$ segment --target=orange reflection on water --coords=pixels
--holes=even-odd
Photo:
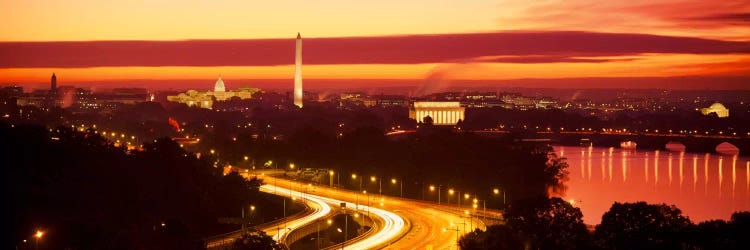
[[[719,195],[721,198],[722,192],[722,187],[721,189],[723,182],[723,157],[720,156],[719,159],[718,164],[718,168],[719,174],[718,172],[719,186]]]
[[[693,156],[693,192],[697,191],[696,190],[697,184],[697,162],[698,158],[697,156]]]
[[[610,183],[612,181],[613,161],[613,155],[612,155],[614,148],[612,147],[609,148],[608,166],[609,179]]]
[[[627,151],[623,151],[621,155],[622,157],[622,163],[621,161],[622,167],[622,174],[623,182],[626,182],[627,178],[627,165],[628,153]]]
[[[591,180],[592,172],[592,156],[593,146],[590,146],[588,149],[587,165],[588,171],[588,179]]]
[[[658,169],[659,157],[659,150],[657,150],[655,151],[654,166],[654,176],[655,180],[654,184],[657,185],[658,183],[659,178],[658,173],[659,173]]]
[[[585,177],[586,171],[582,168],[586,165],[584,164],[583,164],[585,153],[586,155],[586,151],[581,150],[581,178],[586,177],[586,175]]]
[[[598,224],[602,214],[610,208],[613,202],[629,202],[644,201],[657,204],[663,203],[678,206],[694,223],[710,219],[728,219],[734,211],[750,211],[750,157],[732,157],[733,163],[724,165],[724,157],[709,154],[675,153],[667,157],[660,157],[661,151],[651,151],[647,152],[630,150],[626,151],[615,148],[596,148],[568,147],[568,152],[584,149],[586,153],[569,155],[570,172],[566,197],[573,197],[577,200],[586,200],[586,206],[579,206],[584,214],[584,221],[589,224]],[[673,168],[679,168],[680,185],[670,185],[669,181],[659,180],[659,175],[666,176],[674,175]],[[723,185],[723,174],[726,167],[732,167],[732,185]],[[623,173],[622,181],[615,181],[613,168],[620,168],[617,174]],[[685,170],[685,160],[692,158],[692,170]],[[737,188],[737,182],[746,181],[746,189]],[[601,161],[592,161],[592,155],[601,154]],[[703,161],[703,175],[699,169],[699,161]],[[592,175],[601,175],[601,179],[591,179]],[[704,190],[698,191],[697,185],[704,185]],[[679,164],[675,164],[675,157],[679,157]],[[584,168],[573,165],[586,164]],[[588,157],[582,161],[576,157]],[[578,171],[587,171],[582,176]],[[744,169],[741,162],[746,162]],[[671,167],[664,168],[664,164]],[[598,174],[592,171],[601,171]]]
[[[709,182],[708,173],[708,165],[710,154],[708,153],[705,154],[704,163],[704,185],[705,193],[707,196],[708,192],[708,180]]]
[[[736,196],[735,195],[736,177],[736,167],[737,155],[734,155],[733,159],[732,160],[732,197]]]
[[[645,174],[645,180],[647,184],[649,181],[649,167],[648,169],[649,163],[649,155],[647,151],[645,154],[644,163],[645,168],[644,172]]]
[[[606,154],[603,150],[602,152],[601,165],[600,164],[601,170],[602,181],[606,180],[605,179],[605,160]]]
[[[679,176],[680,180],[679,185],[681,191],[682,188],[684,178],[683,171],[684,154],[685,154],[684,152],[680,152],[679,159]]]
[[[672,166],[673,158],[671,153],[669,153],[668,160],[668,178],[669,184],[671,187],[672,181]]]

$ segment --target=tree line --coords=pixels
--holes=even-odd
[[[489,226],[486,231],[478,230],[465,235],[459,241],[460,248],[466,250],[511,249],[748,249],[750,242],[750,212],[735,212],[729,221],[719,220],[706,221],[695,224],[676,207],[663,204],[649,204],[645,202],[623,203],[615,202],[609,210],[602,217],[601,223],[591,230],[583,223],[581,210],[559,198],[536,197],[517,201],[504,210],[505,224]]]
[[[15,126],[0,122],[0,158],[3,166],[7,211],[4,215],[9,239],[6,248],[20,247],[24,239],[31,241],[34,230],[42,230],[46,232],[40,244],[45,249],[203,249],[201,237],[235,230],[239,225],[217,225],[217,217],[238,217],[242,208],[260,199],[258,192],[261,180],[248,181],[236,174],[223,175],[221,169],[213,167],[212,157],[197,158],[195,154],[182,150],[178,144],[167,138],[145,143],[142,151],[129,151],[122,147],[116,147],[93,131],[79,132],[63,127],[51,129],[31,125]]]

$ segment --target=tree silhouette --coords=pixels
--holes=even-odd
[[[530,244],[531,248],[542,249],[585,249],[591,246],[590,236],[582,219],[582,214],[579,208],[575,208],[567,202],[559,198],[536,197],[527,199],[519,200],[515,202],[505,210],[504,217],[508,226],[519,233],[526,243]]]
[[[626,203],[621,203],[615,202],[607,213],[603,215],[601,224],[597,226],[595,233],[599,246],[608,249],[679,249],[685,241],[683,235],[691,224],[690,220],[682,214],[681,210],[673,206],[668,206],[664,204],[647,204],[646,202]]]
[[[431,126],[434,125],[434,121],[432,117],[430,116],[425,116],[423,119],[423,124],[427,126]]]
[[[248,233],[244,234],[239,238],[235,240],[231,247],[232,250],[279,250],[283,249],[282,247],[263,231],[252,229]]]
[[[506,225],[492,225],[487,228],[487,231],[482,231],[478,230],[470,233],[462,237],[459,241],[460,249],[469,250],[520,250],[525,248],[523,242],[517,231],[512,229]]]

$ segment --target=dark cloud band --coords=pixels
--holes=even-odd
[[[371,37],[311,38],[304,40],[303,52],[305,65],[324,64],[413,64],[461,61],[484,57],[511,56],[493,61],[516,63],[583,62],[608,62],[608,59],[576,59],[581,58],[635,55],[645,53],[722,54],[737,53],[750,53],[750,42],[725,41],[696,38],[662,36],[642,34],[624,34],[563,31],[557,32],[541,32],[509,32]],[[0,42],[0,68],[38,68],[43,67],[62,68],[136,66],[268,66],[293,64],[294,59],[294,39],[216,40],[154,41],[92,41],[70,42]]]

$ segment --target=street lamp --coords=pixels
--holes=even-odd
[[[440,205],[441,201],[441,189],[442,185],[439,185],[437,186],[438,190],[438,205]],[[435,191],[435,185],[430,185],[430,187],[429,187],[431,192]],[[452,194],[452,191],[451,192]]]
[[[370,180],[372,181],[370,182],[375,182],[377,180],[379,184],[379,194],[382,198],[382,178],[379,178],[375,176],[371,176]]]
[[[503,188],[502,192],[503,200],[503,207],[504,207],[506,203],[506,198],[505,191]],[[498,188],[494,188],[493,190],[493,194],[495,195],[499,195],[500,194],[500,190]]]
[[[459,230],[457,225],[456,224],[455,228],[443,228],[442,231],[445,232],[448,230],[455,231],[456,233],[456,242],[457,248],[458,250],[459,241],[458,243],[459,238],[459,234],[460,230]]]
[[[359,178],[359,191],[355,196],[356,200],[355,207],[357,211],[358,209],[358,198],[359,192],[362,192],[362,179],[364,178]],[[355,174],[353,174],[351,175],[352,179],[356,180],[357,179],[357,175]]]
[[[452,188],[448,190],[449,197],[448,198],[447,202],[450,206],[450,201],[451,195],[452,197],[455,192],[454,189],[453,190]]]
[[[466,218],[469,218],[470,227],[469,228],[472,232],[473,230],[473,224],[472,222],[473,216],[474,215],[467,210],[464,210],[464,214],[466,215]]]
[[[316,245],[317,249],[321,249],[320,246],[320,220],[317,220],[317,230]],[[329,219],[327,221],[328,226],[332,225],[332,221],[333,220]]]
[[[333,175],[336,173],[332,170],[329,170],[329,186],[332,187],[333,185]]]
[[[400,197],[403,197],[403,180],[400,182],[398,182],[400,186]],[[396,184],[397,182],[398,181],[394,178],[392,178],[391,181],[392,184]]]
[[[34,236],[35,238],[35,249],[38,249],[39,244],[39,240],[43,237],[44,233],[43,231],[39,230],[37,230]]]
[[[478,207],[478,202],[481,201],[483,205],[482,207],[483,211],[483,216],[482,216],[484,221],[486,221],[487,216],[486,205],[486,200],[474,198],[473,203],[473,208],[476,210]]]

